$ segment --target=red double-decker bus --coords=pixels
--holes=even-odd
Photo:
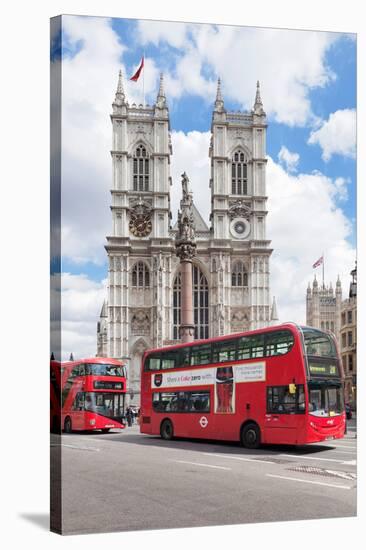
[[[240,441],[246,448],[256,448],[261,444],[290,444],[301,445],[343,437],[345,430],[345,411],[343,393],[343,371],[335,339],[332,334],[313,328],[287,323],[278,326],[146,351],[143,357],[141,379],[141,407],[140,432],[147,434],[160,434],[163,439],[170,439],[175,436],[182,437]]]
[[[50,363],[50,424],[51,432],[56,433],[61,433],[61,368],[61,363],[55,360],[52,355]]]
[[[112,428],[124,428],[124,417],[126,386],[126,368],[123,363],[115,359],[95,357],[76,361],[63,362],[51,361],[51,430],[57,432],[63,430],[68,433],[72,431],[91,430],[101,430],[106,433]]]

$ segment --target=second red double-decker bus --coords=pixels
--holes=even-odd
[[[343,393],[343,371],[335,340],[332,334],[313,328],[287,323],[282,325],[148,351],[143,356],[141,379],[141,407],[140,430],[146,434],[159,434],[165,439],[170,439],[174,436],[227,440],[239,440],[246,448],[256,448],[261,444],[294,444],[299,445],[343,437],[345,430],[345,415]]]
[[[82,360],[59,363],[51,360],[51,426],[55,432],[63,430],[67,432],[83,430],[101,430],[106,433],[112,428],[124,428],[124,417],[126,386],[126,368],[123,363],[117,360],[108,358],[91,358]]]

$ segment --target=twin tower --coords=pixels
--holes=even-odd
[[[181,281],[179,260],[175,251],[176,225],[172,226],[170,192],[173,184],[180,186],[180,182],[172,182],[170,172],[172,149],[169,113],[162,74],[155,105],[129,105],[124,92],[122,76],[120,71],[111,117],[113,130],[112,157],[113,174],[111,194],[112,234],[107,237],[108,271],[108,297],[103,305],[98,326],[98,355],[126,359],[129,367],[130,402],[139,404],[140,362],[144,349],[178,343],[181,317]],[[197,252],[193,260],[193,298],[195,338],[205,338],[267,326],[277,320],[276,304],[271,299],[269,281],[270,242],[266,237],[267,198],[266,193],[266,115],[263,109],[258,82],[253,109],[249,112],[226,111],[219,78],[212,115],[210,144],[208,153],[211,160],[210,181],[190,181],[194,196],[202,192],[211,203],[210,225],[208,226],[193,203],[193,213]],[[179,166],[180,173],[189,172],[188,166]]]

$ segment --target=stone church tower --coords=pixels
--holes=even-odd
[[[179,338],[181,291],[179,260],[174,252],[177,226],[171,227],[170,192],[170,164],[172,152],[169,115],[162,77],[154,106],[129,104],[125,97],[121,71],[111,117],[113,132],[112,161],[113,165],[112,198],[112,235],[107,237],[108,271],[108,300],[103,306],[97,332],[97,355],[126,359],[128,367],[130,403],[139,405],[141,355],[146,349],[176,343]],[[251,112],[228,112],[225,108],[219,79],[212,118],[210,147],[211,177],[207,185],[207,195],[211,189],[211,227],[207,225],[193,203],[193,212],[197,250],[193,263],[193,299],[195,338],[206,338],[266,326],[277,321],[275,300],[271,308],[269,276],[270,241],[266,239],[266,116],[263,109],[258,82],[254,106]]]
[[[320,287],[315,276],[312,287],[308,284],[306,299],[306,325],[325,330],[333,331],[339,343],[340,335],[341,310],[342,300],[342,289],[339,277],[336,283],[336,290],[334,291],[331,283],[328,288],[324,283]]]

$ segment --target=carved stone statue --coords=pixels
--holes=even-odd
[[[183,197],[183,201],[185,201],[190,198],[189,197],[190,193],[189,188],[189,179],[185,171],[181,176],[182,178],[182,183]]]
[[[180,203],[181,209],[178,213],[178,232],[176,236],[176,242],[177,254],[180,258],[181,256],[178,249],[184,245],[185,251],[184,256],[186,256],[188,250],[194,253],[195,251],[195,226],[192,206],[193,206],[192,194],[189,190],[189,179],[185,172],[182,175],[182,198]]]

